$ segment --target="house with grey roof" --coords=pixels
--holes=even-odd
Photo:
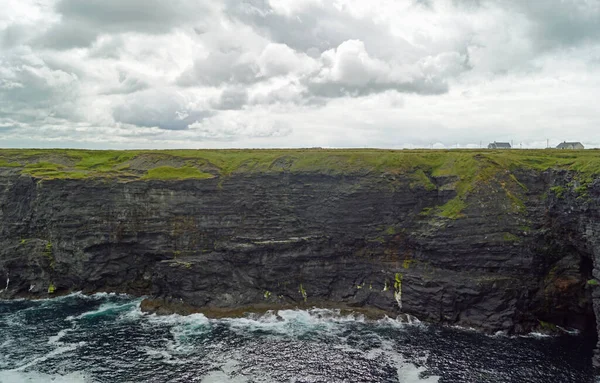
[[[564,141],[564,142],[559,144],[557,147],[557,149],[573,149],[571,150],[580,149],[584,149],[584,145],[579,142],[568,142]]]
[[[511,149],[511,147],[510,143],[499,142],[495,142],[494,140],[494,142],[489,144],[488,147],[488,149]]]

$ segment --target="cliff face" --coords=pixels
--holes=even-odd
[[[600,278],[600,182],[588,181],[584,194],[575,172],[563,170],[503,169],[485,177],[485,170],[466,190],[460,176],[419,169],[401,172],[369,171],[343,172],[303,171],[243,172],[203,179],[174,180],[102,178],[80,179],[47,178],[26,174],[17,167],[0,167],[0,270],[1,298],[50,295],[68,291],[117,291],[152,297],[146,306],[158,311],[173,309],[224,312],[228,310],[308,305],[374,309],[415,315],[422,320],[476,327],[488,331],[524,332],[556,325],[595,332],[595,318],[600,318],[600,292],[595,281]]]

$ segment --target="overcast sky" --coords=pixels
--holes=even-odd
[[[600,146],[600,0],[121,0],[0,0],[0,147],[172,148],[253,147],[384,147],[388,148],[477,146],[493,141],[514,141],[515,146],[542,147],[564,140],[582,141],[588,146]]]

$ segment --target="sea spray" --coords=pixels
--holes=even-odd
[[[563,335],[549,338],[491,337],[472,331],[425,324],[408,315],[371,321],[362,315],[326,309],[278,310],[236,318],[211,319],[201,314],[160,316],[140,312],[140,299],[115,294],[87,295],[77,293],[51,300],[0,302],[0,381],[94,382],[134,382],[157,381],[186,382],[194,379],[205,382],[370,381],[416,383],[482,381],[491,382],[522,381],[545,383],[592,382],[594,373],[583,361],[588,360],[594,345],[584,337]]]

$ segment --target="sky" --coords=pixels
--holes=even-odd
[[[234,148],[317,147],[439,148],[487,146],[490,141],[513,142],[515,147],[540,148],[566,141],[581,141],[588,147],[600,147],[600,0],[115,0],[0,0],[0,147],[147,148]]]

